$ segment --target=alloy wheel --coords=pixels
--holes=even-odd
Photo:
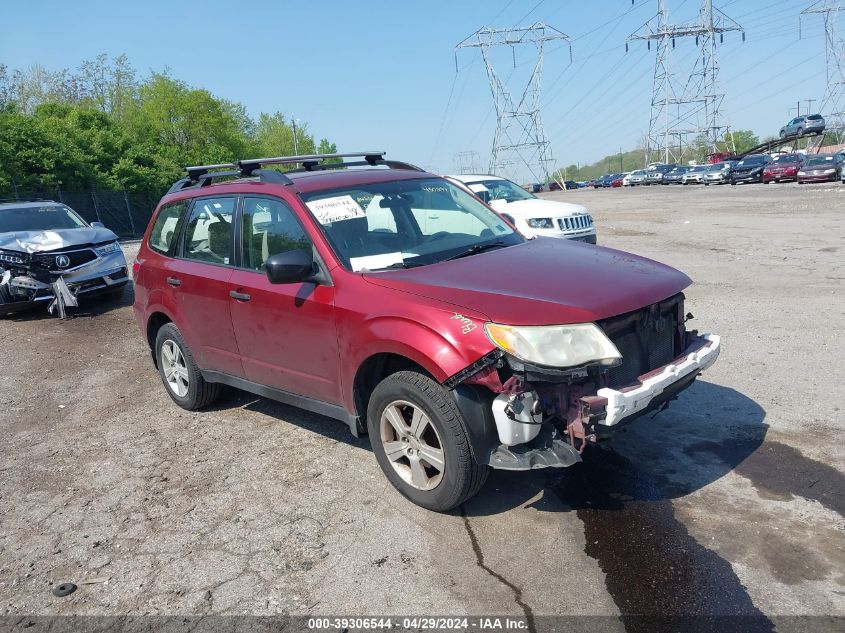
[[[445,469],[445,457],[440,437],[430,419],[422,409],[408,401],[397,400],[386,406],[380,418],[380,435],[383,449],[395,472],[408,484],[417,489],[426,491],[436,488],[441,482]]]
[[[161,351],[161,359],[162,367],[168,387],[177,397],[184,398],[188,392],[189,382],[188,371],[184,355],[179,346],[172,340],[167,340],[162,344]]]

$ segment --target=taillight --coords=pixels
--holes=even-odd
[[[132,270],[133,272],[133,280],[137,280],[137,277],[140,270],[140,263],[136,260],[133,264]]]

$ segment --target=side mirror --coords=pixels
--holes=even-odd
[[[277,284],[297,283],[312,280],[314,276],[314,261],[312,252],[300,249],[296,249],[276,254],[269,257],[265,264],[267,276],[271,283]]]
[[[105,228],[105,226],[102,222],[96,221],[95,222],[91,222],[90,226],[93,228]]]

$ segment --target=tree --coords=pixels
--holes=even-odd
[[[11,71],[0,63],[0,184],[0,195],[16,188],[26,191],[49,190],[60,181],[64,190],[95,188],[124,188],[130,191],[160,191],[179,177],[186,165],[229,162],[248,157],[294,154],[293,123],[280,113],[260,115],[257,122],[250,117],[242,104],[224,99],[173,78],[168,72],[152,73],[140,81],[125,54],[111,59],[103,54],[82,63],[76,73],[66,70],[52,72],[37,64],[23,70]],[[297,124],[296,139],[299,153],[315,153],[315,142],[307,123]],[[321,152],[335,153],[335,145],[324,138],[320,143]]]
[[[85,60],[80,67],[80,83],[85,96],[99,110],[113,115],[119,118],[135,103],[137,95],[137,87],[136,74],[126,55],[121,55],[110,61],[106,54],[100,54],[93,60]]]
[[[717,151],[721,152],[742,153],[752,148],[760,143],[759,137],[750,130],[739,130],[725,133],[723,140],[717,143]]]

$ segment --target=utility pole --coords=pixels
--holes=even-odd
[[[293,134],[294,154],[298,156],[298,144],[297,131],[296,120],[293,116],[291,120],[292,124]]]
[[[725,32],[740,31],[744,42],[745,34],[741,26],[718,9],[714,9],[712,0],[703,0],[697,21],[685,24],[669,24],[665,0],[658,0],[658,14],[626,39],[626,51],[633,40],[645,40],[650,51],[652,41],[656,42],[656,55],[653,75],[651,107],[645,162],[649,163],[655,155],[661,157],[664,163],[681,161],[685,139],[691,134],[695,138],[705,136],[709,150],[715,151],[716,145],[728,129],[719,110],[725,95],[718,92],[718,78],[719,66],[716,52],[717,40],[723,43]],[[684,83],[680,83],[672,66],[671,52],[680,38],[694,38],[699,50],[695,64]]]
[[[480,51],[486,70],[497,118],[489,169],[492,174],[505,174],[507,165],[521,165],[527,168],[534,182],[549,182],[549,164],[554,163],[550,143],[545,134],[540,115],[540,89],[544,58],[544,45],[548,42],[557,40],[570,41],[569,36],[554,28],[542,23],[536,23],[530,26],[499,29],[488,27],[483,27],[456,45],[455,50],[457,68],[457,51],[464,48],[476,48]],[[514,68],[516,68],[516,48],[534,46],[536,53],[533,68],[519,98],[514,100],[511,88],[498,75],[491,60],[491,49],[498,46],[511,46]]]
[[[826,86],[823,98],[820,103],[819,111],[825,113],[827,133],[832,135],[834,144],[840,144],[845,142],[845,38],[837,34],[837,20],[839,13],[845,9],[845,4],[840,0],[817,0],[799,14],[799,35],[802,30],[802,20],[805,16],[816,15],[822,15],[825,33],[826,75]]]

